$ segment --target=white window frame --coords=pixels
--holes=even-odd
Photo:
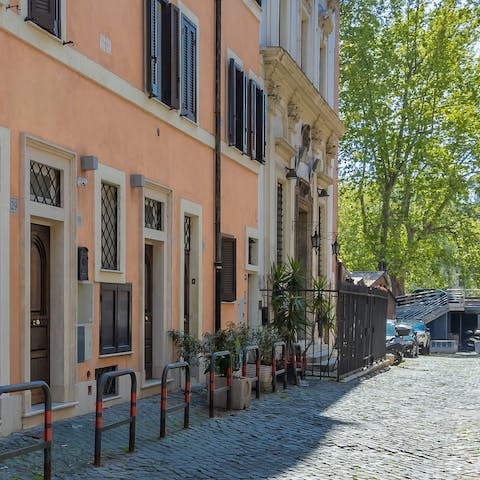
[[[62,43],[67,40],[67,16],[66,12],[67,6],[67,0],[59,0],[60,16],[60,33],[59,37],[57,37],[35,23],[33,22],[27,22],[31,25],[40,31],[52,38],[52,39]],[[29,0],[18,0],[19,8],[21,14],[24,19],[29,16]]]
[[[258,230],[247,226],[245,233],[245,269],[247,272],[258,273],[259,271],[260,254],[259,235]],[[257,263],[253,264],[249,263],[249,243],[250,239],[255,240],[257,246],[257,250],[256,254],[257,258]]]
[[[95,281],[107,283],[125,283],[126,263],[126,176],[124,172],[99,163],[98,168],[94,174],[94,190],[95,240],[95,252],[94,259]],[[103,269],[101,261],[102,253],[101,220],[101,211],[102,207],[101,194],[101,188],[103,182],[117,187],[118,202],[118,213],[117,240],[119,268],[115,271]]]

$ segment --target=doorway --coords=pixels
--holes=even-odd
[[[30,284],[30,351],[30,375],[31,381],[43,380],[50,385],[50,260],[50,227],[31,223]],[[41,389],[32,390],[32,404],[37,404],[43,402],[43,393]]]

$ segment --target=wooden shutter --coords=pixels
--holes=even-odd
[[[189,118],[196,122],[196,109],[197,105],[196,92],[197,73],[196,72],[196,27],[184,16],[182,16],[182,75],[181,79],[182,87],[182,105],[181,114]]]
[[[228,141],[229,145],[235,145],[236,143],[236,78],[236,70],[235,63],[234,59],[230,59],[228,67],[228,93],[227,91],[228,98]]]
[[[260,162],[265,163],[266,159],[266,95],[264,91],[257,88],[256,97],[256,103],[257,101],[256,110],[256,127],[257,131],[256,138],[256,159]]]
[[[242,99],[243,101],[242,116],[242,149],[241,147],[242,152],[247,153],[249,149],[248,146],[249,133],[248,130],[248,113],[249,109],[248,86],[248,78],[246,74],[242,72],[243,91],[243,95]]]
[[[179,84],[179,21],[180,15],[178,7],[172,4],[168,4],[164,6],[164,13],[162,16],[161,53],[161,77],[162,81],[161,96],[161,100],[173,108],[178,109],[180,105]]]
[[[100,331],[100,355],[116,353],[115,328],[116,304],[116,284],[101,284],[100,297],[101,308]]]
[[[158,97],[159,91],[158,64],[158,53],[158,0],[146,0],[146,50],[146,83],[147,91],[151,97]]]
[[[249,103],[248,120],[248,132],[249,136],[248,141],[248,152],[252,159],[257,159],[256,147],[257,141],[256,137],[257,129],[257,114],[256,110],[257,102],[257,88],[255,80],[250,80],[249,82],[248,99]]]
[[[60,35],[59,20],[59,0],[29,0],[29,16],[27,18],[59,38]]]
[[[116,319],[116,351],[119,352],[131,351],[131,298],[132,284],[119,284],[117,287],[117,306],[116,310],[117,314]]]
[[[231,302],[236,301],[236,239],[228,236],[222,236],[222,301]]]

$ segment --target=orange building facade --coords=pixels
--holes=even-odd
[[[258,285],[259,177],[265,158],[265,104],[259,44],[262,9],[255,0],[223,0],[220,13],[216,1],[110,0],[81,2],[20,0],[17,9],[0,0],[0,303],[0,385],[44,379],[51,386],[55,419],[94,410],[96,376],[109,369],[132,368],[137,374],[141,395],[157,394],[163,365],[176,358],[168,331],[174,329],[199,337],[229,323],[247,323],[259,300],[251,285]],[[40,399],[35,392],[0,398],[0,435],[42,422]],[[111,401],[126,399],[130,385],[120,379]],[[216,57],[216,25],[221,24],[221,49]],[[196,380],[201,382],[201,371],[196,372]],[[216,118],[217,99],[221,114]],[[220,82],[216,84],[217,65]]]

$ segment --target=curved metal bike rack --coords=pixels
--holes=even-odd
[[[102,432],[108,430],[118,427],[125,424],[130,424],[129,433],[129,452],[133,452],[135,447],[136,404],[137,396],[137,381],[135,373],[132,369],[122,369],[122,370],[106,372],[101,375],[97,380],[96,403],[95,440],[94,466],[101,466],[101,452]],[[129,375],[131,379],[131,390],[130,413],[129,418],[104,426],[103,425],[103,394],[106,381],[110,378],[114,378]]]
[[[8,452],[0,455],[0,461],[12,458],[39,450],[44,450],[44,480],[50,480],[52,472],[52,461],[51,457],[52,439],[52,405],[50,389],[47,383],[43,381],[35,381],[18,384],[0,386],[0,394],[18,392],[30,390],[38,388],[42,388],[44,393],[44,441],[38,444]]]
[[[160,438],[166,437],[166,421],[168,412],[184,409],[184,428],[189,428],[190,387],[190,368],[188,362],[183,361],[181,362],[169,363],[164,367],[162,375],[161,396],[161,405],[160,428]],[[184,369],[185,373],[185,385],[184,402],[179,404],[174,405],[167,408],[167,378],[168,372],[173,369]]]

